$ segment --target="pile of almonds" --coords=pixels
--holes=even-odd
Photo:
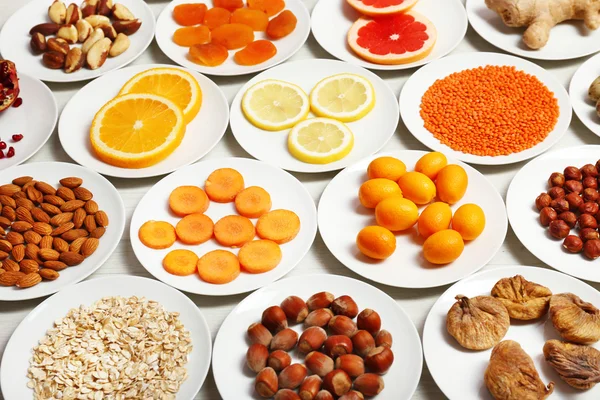
[[[60,271],[68,267],[79,265],[96,250],[109,222],[107,214],[99,209],[90,191],[82,186],[82,179],[75,177],[68,177],[60,180],[61,186],[57,189],[45,182],[33,180],[29,175],[14,179],[11,184],[0,185],[0,203],[2,207],[0,215],[0,285],[27,288],[37,285],[42,279],[51,280],[57,279]]]
[[[252,324],[248,329],[247,333],[251,343],[246,355],[247,366],[256,373],[255,390],[262,397],[269,398],[275,396],[275,400],[359,400],[379,394],[385,388],[381,375],[388,371],[395,359],[391,349],[393,339],[389,332],[381,329],[381,318],[375,310],[367,309],[360,312],[354,300],[346,295],[335,298],[333,294],[326,292],[318,292],[305,301],[297,296],[289,296],[278,306],[269,307],[263,312],[261,322]],[[289,353],[295,349],[304,360],[304,364],[293,363]],[[287,325],[304,323],[305,330],[300,336]]]
[[[129,35],[135,34],[141,25],[141,21],[134,16],[129,9],[121,4],[113,4],[112,0],[85,0],[81,6],[72,3],[67,7],[61,0],[55,0],[49,8],[48,13],[51,22],[38,24],[30,30],[31,38],[30,45],[35,54],[43,54],[42,62],[45,66],[52,69],[59,69],[64,68],[65,73],[72,73],[82,68],[84,64],[92,70],[99,68],[104,64],[108,56],[115,57],[120,55],[128,49],[130,45]],[[69,46],[78,43],[82,43],[82,47],[73,47]],[[57,37],[46,38],[52,34]],[[111,23],[111,15],[115,22]]]

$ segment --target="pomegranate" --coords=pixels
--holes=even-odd
[[[16,68],[13,62],[6,60],[0,60],[0,112],[1,112],[10,107],[17,99],[20,91]]]

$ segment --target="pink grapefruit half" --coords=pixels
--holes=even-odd
[[[390,65],[411,63],[424,58],[430,54],[436,42],[437,34],[435,26],[421,14],[411,11],[411,12],[374,18],[364,17],[359,18],[350,29],[347,36],[348,44],[358,56],[372,63]]]
[[[363,14],[373,16],[377,16],[393,14],[407,11],[416,4],[418,0],[346,0],[356,10]]]

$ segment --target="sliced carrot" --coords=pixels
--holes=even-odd
[[[176,233],[178,238],[182,243],[194,245],[203,243],[209,240],[213,235],[214,224],[210,217],[206,216],[205,214],[195,213],[186,216],[179,221],[176,226]]]
[[[140,241],[146,246],[153,249],[165,249],[173,245],[176,240],[175,228],[170,223],[163,221],[147,221],[139,228],[138,234]]]
[[[294,212],[287,210],[280,209],[278,210],[274,210],[261,216],[258,220],[256,226],[257,235],[261,238],[271,240],[279,244],[287,243],[296,237],[300,229],[300,219]]]
[[[198,260],[197,265],[198,274],[203,281],[215,284],[223,284],[231,282],[239,276],[240,272],[240,265],[237,257],[231,252],[223,250],[215,250],[207,253]]]
[[[238,193],[235,199],[235,203],[236,209],[239,214],[248,218],[257,218],[269,211],[272,205],[270,196],[268,192],[262,188],[257,186],[251,186]]]
[[[239,247],[252,240],[255,236],[255,228],[251,221],[246,217],[235,215],[230,215],[222,218],[214,225],[214,234],[216,239],[221,245],[231,247]]]
[[[238,258],[241,265],[248,273],[262,273],[267,272],[275,268],[280,262],[282,258],[282,253],[278,244],[269,240],[259,240],[246,243],[240,250],[238,254]]]
[[[169,207],[176,215],[181,216],[196,213],[204,213],[208,208],[210,202],[205,192],[200,187],[194,186],[179,186],[170,193],[169,200]]]
[[[163,260],[163,268],[170,274],[181,276],[186,276],[194,274],[197,268],[198,256],[194,252],[183,249],[177,249],[179,250],[174,250],[168,253]]]
[[[234,201],[236,195],[244,189],[244,180],[241,174],[234,169],[228,168],[222,168],[214,171],[210,174],[205,183],[205,187],[206,193],[210,199],[210,200],[221,203],[225,203]]]

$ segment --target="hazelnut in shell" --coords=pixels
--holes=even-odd
[[[278,350],[289,351],[293,349],[296,345],[298,340],[298,333],[291,329],[287,328],[278,332],[273,338],[270,345],[270,350]]]
[[[333,312],[327,308],[321,308],[310,312],[304,321],[304,326],[309,327],[314,326],[323,327],[327,326],[330,320],[333,316]]]
[[[352,381],[349,375],[345,372],[341,370],[334,370],[327,374],[323,380],[323,385],[324,389],[330,392],[335,396],[341,396],[350,391],[352,385]]]
[[[597,202],[600,197],[600,194],[596,188],[585,188],[583,192],[583,200],[586,202]]]
[[[271,368],[267,367],[260,371],[256,377],[255,382],[255,389],[258,394],[262,397],[267,398],[273,397],[278,389],[278,378],[276,372]]]
[[[262,315],[261,322],[272,334],[276,333],[288,327],[287,317],[283,310],[278,306],[272,306],[264,310]]]
[[[563,190],[564,188],[566,194],[571,193],[581,193],[583,190],[583,185],[581,181],[577,180],[568,180],[563,187]]]
[[[340,369],[346,372],[351,378],[355,378],[365,373],[365,364],[363,358],[357,355],[353,354],[346,354],[338,357],[335,362],[335,369]]]
[[[393,339],[391,334],[389,331],[385,330],[381,330],[377,335],[375,339],[376,346],[385,346],[391,348],[393,343]]]
[[[338,400],[364,400],[364,397],[362,393],[358,391],[354,390],[351,390],[339,398]]]
[[[350,337],[352,337],[357,330],[357,326],[355,322],[350,318],[343,315],[337,315],[330,319],[328,326],[329,330],[332,335],[344,335]]]
[[[378,313],[371,309],[365,309],[358,315],[357,322],[358,329],[367,331],[375,336],[381,328],[381,319]]]
[[[267,366],[274,369],[277,372],[279,372],[290,365],[291,365],[291,359],[290,355],[286,352],[282,350],[276,350],[271,353],[268,357],[267,362]]]
[[[354,385],[355,389],[359,391],[368,397],[373,397],[380,393],[384,388],[384,382],[381,376],[377,375],[373,373],[366,373],[356,378]]]
[[[598,177],[599,173],[598,174],[598,170],[595,165],[591,164],[585,164],[580,170],[584,178],[589,177]]]
[[[383,374],[387,372],[393,363],[394,357],[392,350],[386,346],[381,346],[374,349],[369,353],[365,359],[365,364],[370,371],[379,374]]]
[[[359,312],[358,307],[354,300],[350,296],[344,295],[335,299],[331,304],[331,309],[335,315],[343,315],[349,318],[355,318]]]
[[[302,364],[297,363],[289,366],[282,370],[279,375],[279,388],[288,389],[294,389],[300,386],[301,383],[303,382],[307,375],[307,368]]]
[[[317,351],[313,351],[306,356],[304,361],[306,366],[312,373],[316,374],[322,378],[334,369],[334,362],[332,358],[322,353]]]
[[[301,352],[306,353],[320,349],[322,345],[323,345],[327,338],[327,333],[324,329],[320,327],[315,326],[307,329],[302,333],[299,339],[298,344],[298,348]]]
[[[352,342],[350,338],[344,335],[333,335],[328,337],[324,344],[324,353],[334,359],[341,355],[346,354],[351,354],[353,351],[353,347]]]
[[[304,300],[297,296],[290,296],[283,300],[280,306],[284,312],[288,320],[295,323],[299,323],[304,321],[308,314],[308,308]]]
[[[311,375],[306,378],[301,384],[298,392],[300,399],[305,400],[313,400],[317,394],[321,390],[322,384],[322,379],[317,375]]]
[[[269,347],[272,339],[272,335],[270,331],[266,327],[259,323],[255,323],[250,325],[247,331],[247,333],[251,343],[258,343],[262,344],[267,347]]]
[[[306,303],[308,307],[309,311],[325,308],[329,308],[334,299],[334,295],[328,292],[320,292],[313,295],[308,299]]]
[[[258,373],[267,366],[267,360],[269,356],[269,351],[266,346],[256,343],[250,346],[247,352],[246,357],[246,364],[253,372]]]
[[[332,394],[326,390],[322,390],[317,393],[313,400],[334,400],[334,398]]]
[[[289,389],[280,389],[275,395],[274,400],[301,400],[300,396],[293,390]]]
[[[368,332],[364,330],[359,330],[353,335],[351,339],[353,344],[354,352],[360,356],[364,358],[368,353],[376,347],[375,340],[373,336]]]

